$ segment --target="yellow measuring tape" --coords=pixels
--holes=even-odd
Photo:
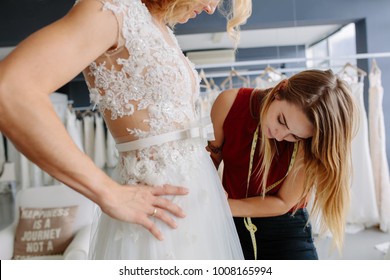
[[[254,134],[252,141],[252,143],[250,155],[249,170],[247,180],[246,198],[247,196],[248,198],[248,193],[250,180],[252,172],[253,166],[253,161],[254,155],[256,148],[259,132],[259,128],[260,126],[258,125]],[[244,217],[244,223],[251,236],[252,243],[254,251],[254,256],[256,261],[257,259],[257,245],[256,241],[255,232],[257,231],[257,227],[251,222],[251,218],[249,217]],[[284,177],[276,182],[270,186],[266,188],[265,193],[269,192],[271,190],[278,185],[286,178],[292,167],[295,161],[296,155],[298,148],[298,142],[295,142],[293,151],[287,172]]]

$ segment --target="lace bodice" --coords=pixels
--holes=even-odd
[[[134,139],[146,137],[184,128],[197,119],[194,104],[199,95],[199,86],[200,80],[194,66],[182,53],[173,32],[167,27],[161,29],[141,0],[100,0],[103,4],[103,10],[110,11],[115,15],[119,24],[119,30],[118,47],[114,50],[106,52],[93,62],[84,72],[90,94],[90,98],[103,114],[116,139],[130,136]]]

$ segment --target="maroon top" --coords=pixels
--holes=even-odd
[[[263,99],[265,95],[265,91],[256,90],[251,98],[253,88],[241,88],[227,116],[223,126],[225,140],[222,149],[222,156],[224,164],[223,179],[223,185],[228,193],[230,198],[237,199],[246,197],[247,181],[249,165],[250,152],[254,133],[259,122],[259,104]],[[268,178],[267,187],[283,178],[287,172],[294,147],[294,143],[285,141],[276,142],[278,153],[273,160]],[[252,175],[258,173],[259,167],[259,144],[262,139],[258,139],[253,162],[252,174],[247,197],[258,196],[262,194],[261,186],[262,176]],[[267,193],[267,195],[272,195],[278,192],[283,182]],[[252,104],[253,116],[251,112],[250,103]],[[259,138],[261,136],[259,130]]]

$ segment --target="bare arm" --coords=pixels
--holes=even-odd
[[[213,104],[211,111],[211,118],[213,125],[215,140],[209,142],[209,146],[216,148],[220,148],[223,144],[224,140],[223,124],[233,104],[238,92],[238,89],[233,89],[229,90],[225,90],[218,96]],[[210,153],[210,155],[217,169],[218,169],[219,165],[222,160],[222,156],[220,152],[218,153],[214,152],[208,146],[207,149]]]
[[[229,199],[229,204],[233,214],[233,216],[240,217],[270,217],[285,214],[298,203],[303,192],[304,172],[303,168],[299,168],[299,162],[302,162],[303,156],[303,151],[300,144],[297,156],[293,167],[284,181],[277,195],[273,196],[265,196],[264,198],[261,196],[252,197],[244,199]]]
[[[101,9],[102,4],[97,1],[83,1],[74,7],[66,16],[32,35],[21,43],[7,58],[0,62],[0,129],[15,145],[18,149],[45,171],[95,202],[110,216],[128,222],[138,223],[146,227],[157,237],[161,239],[161,234],[154,223],[147,216],[152,214],[155,207],[164,209],[180,217],[184,216],[182,210],[168,200],[157,196],[167,194],[186,194],[186,189],[169,186],[158,188],[137,186],[123,187],[114,182],[83,153],[74,144],[55,112],[48,96],[81,72],[85,67],[106,50],[115,45],[118,34],[117,21],[112,13]],[[175,223],[171,216],[161,209],[156,216],[175,228]]]

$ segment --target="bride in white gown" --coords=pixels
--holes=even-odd
[[[198,97],[200,80],[192,64],[183,55],[171,29],[151,15],[146,5],[139,0],[108,0],[103,2],[103,10],[112,12],[119,23],[119,35],[118,46],[96,59],[84,72],[90,92],[91,99],[98,107],[115,139],[120,156],[117,172],[117,178],[121,184],[139,184],[156,185],[169,184],[187,186],[190,195],[170,198],[187,213],[186,218],[178,220],[178,229],[173,230],[160,221],[155,221],[165,237],[163,241],[159,241],[141,226],[120,222],[102,213],[98,216],[91,247],[91,258],[98,259],[243,259],[239,241],[222,185],[212,162],[206,150],[207,124],[200,123],[194,107],[195,101]]]
[[[185,22],[203,12],[212,14],[219,4],[233,13],[227,13],[227,31],[235,37],[238,26],[250,16],[252,1],[188,0],[81,0],[62,18],[32,34],[17,46],[0,64],[0,130],[23,153],[43,170],[96,203],[101,210],[94,224],[90,256],[96,259],[239,259],[243,257],[236,231],[220,180],[205,148],[207,125],[199,122],[194,106],[199,93],[199,77],[191,64],[183,55],[169,26]],[[92,102],[97,105],[117,145],[119,153],[116,181],[111,178],[77,147],[53,109],[48,95],[74,78],[83,70],[89,89]]]

